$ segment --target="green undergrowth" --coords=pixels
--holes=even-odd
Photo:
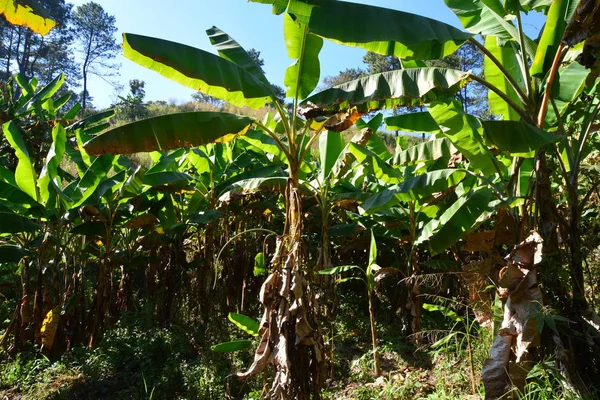
[[[263,387],[269,387],[268,372],[240,384],[233,374],[251,364],[252,352],[217,353],[210,350],[210,346],[221,341],[239,339],[239,331],[225,323],[210,331],[205,326],[189,327],[147,328],[147,318],[140,314],[124,316],[114,329],[108,331],[96,349],[75,347],[58,359],[50,359],[36,349],[19,352],[15,357],[3,354],[0,366],[0,399],[260,399]],[[423,333],[418,339],[405,335],[405,328],[393,309],[381,302],[377,302],[379,346],[383,374],[379,377],[374,376],[366,305],[361,297],[341,291],[334,318],[324,332],[327,350],[332,356],[330,376],[322,395],[325,400],[481,399],[484,392],[481,380],[481,368],[493,341],[493,332],[473,324],[468,329],[437,312],[423,312]],[[525,392],[516,398],[531,400],[560,399],[577,400],[550,360],[534,366]],[[469,334],[474,368],[470,369],[468,348],[465,338]],[[472,389],[471,378],[475,379],[475,394]]]

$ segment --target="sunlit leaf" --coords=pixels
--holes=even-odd
[[[228,318],[235,326],[254,337],[258,336],[259,329],[259,325],[256,321],[251,318],[241,314],[233,313],[229,313]]]
[[[141,65],[185,86],[226,101],[234,105],[241,107],[245,106],[257,109],[272,101],[270,88],[259,81],[249,72],[230,61],[203,50],[181,44],[160,39],[127,33],[123,35],[123,42],[124,56]]]
[[[213,112],[189,112],[185,113],[171,114],[145,119],[117,127],[95,137],[85,144],[85,150],[91,155],[112,154],[128,154],[132,153],[195,147],[219,140],[224,141],[229,140],[239,134],[243,134],[249,129],[252,119],[232,114]]]

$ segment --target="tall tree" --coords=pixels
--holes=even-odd
[[[77,7],[73,14],[72,22],[74,31],[77,32],[77,40],[80,46],[79,50],[82,56],[82,73],[83,81],[82,110],[85,111],[89,94],[87,90],[88,78],[89,74],[93,74],[103,78],[116,75],[116,69],[121,65],[109,62],[116,57],[120,48],[115,39],[114,35],[117,30],[115,17],[107,14],[99,4],[94,2],[90,2]]]

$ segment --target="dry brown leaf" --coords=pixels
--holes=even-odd
[[[481,252],[492,253],[495,242],[495,230],[489,230],[487,231],[483,231],[473,232],[467,235],[466,239],[466,243],[463,245],[462,250],[472,252]]]

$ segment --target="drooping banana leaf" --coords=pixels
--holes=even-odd
[[[284,35],[288,53],[288,57],[296,61],[285,71],[284,82],[287,88],[287,96],[301,100],[307,97],[315,89],[318,84],[320,75],[320,65],[318,57],[320,51],[323,45],[323,39],[309,32],[306,25],[293,20],[288,14],[284,14]]]
[[[371,75],[350,81],[315,94],[301,102],[300,113],[307,118],[314,118],[320,116],[329,116],[354,107],[362,114],[384,108],[392,108],[400,106],[416,106],[431,102],[441,97],[451,96],[469,82],[470,74],[457,70],[438,68],[413,68],[390,71]]]
[[[485,141],[502,151],[507,151],[512,156],[518,157],[533,158],[539,149],[549,144],[559,141],[562,138],[558,135],[553,135],[530,124],[518,121],[483,121],[483,134]]]
[[[400,184],[389,187],[369,198],[363,203],[362,207],[367,214],[371,214],[379,211],[388,209],[398,204],[402,201],[417,200],[417,201],[432,195],[434,193],[443,191],[458,184],[466,175],[465,170],[455,169],[446,169],[444,170],[439,170],[408,178]]]
[[[448,157],[457,152],[457,150],[449,139],[445,137],[437,139],[432,139],[426,142],[411,147],[405,150],[400,151],[394,156],[394,165],[403,165],[414,164],[419,162],[436,160],[444,157]]]
[[[388,184],[396,184],[402,181],[403,177],[402,173],[398,170],[392,167],[369,149],[363,147],[351,142],[348,146],[348,151],[355,157],[357,162],[369,168],[375,176],[375,177]]]
[[[228,179],[226,179],[216,185],[214,191],[218,194],[235,189],[237,187],[241,187],[251,191],[257,187],[252,187],[252,183],[257,183],[259,179],[268,179],[278,177],[285,177],[286,175],[280,166],[276,165],[269,165],[267,166],[257,166],[251,170],[237,174]],[[244,186],[236,186],[240,182],[245,182]]]
[[[271,98],[272,92],[270,87],[257,80],[252,73],[228,60],[202,50],[181,44],[160,39],[127,33],[123,35],[123,42],[124,56],[137,63],[187,87],[226,101],[239,107],[245,106],[257,109],[272,101]]]
[[[139,152],[147,152],[158,150],[195,147],[219,140],[227,141],[239,134],[244,134],[253,122],[251,118],[224,113],[214,112],[190,112],[159,116],[138,121],[117,127],[95,137],[86,143],[84,147],[87,152],[92,155],[109,154],[127,154]]]
[[[20,246],[12,245],[0,245],[0,263],[18,263],[23,257],[27,256],[31,256],[31,252]]]
[[[286,10],[300,23],[307,25],[310,32],[329,40],[346,45],[360,47],[379,54],[395,56],[402,59],[419,60],[440,59],[452,53],[471,36],[447,24],[428,18],[401,11],[350,2],[321,0],[292,0],[288,2],[279,0],[252,0],[260,3],[273,4],[277,14]]]
[[[567,110],[568,106],[576,100],[586,87],[586,80],[590,74],[590,71],[577,62],[571,62],[567,66],[559,68],[551,89],[551,96],[556,105],[558,110],[561,115]],[[553,106],[549,106],[545,122],[546,127],[551,127],[556,123],[557,119],[556,113]]]
[[[29,219],[19,215],[13,213],[5,212],[0,212],[0,221],[3,221],[0,225],[0,233],[10,233],[31,232],[35,232],[42,227]]]
[[[34,32],[44,36],[50,32],[56,25],[56,22],[46,16],[44,12],[37,7],[36,6],[35,10],[31,7],[36,3],[26,0],[0,0],[0,14],[3,14],[7,21],[15,25],[25,26]]]
[[[274,155],[277,159],[285,163],[287,159],[286,155],[279,146],[275,139],[271,137],[263,132],[258,130],[251,129],[244,135],[239,137],[244,141],[263,152]]]
[[[483,143],[481,136],[482,127],[478,119],[465,113],[459,101],[453,100],[450,102],[440,102],[432,103],[428,108],[430,113],[440,127],[443,135],[452,141],[453,144],[470,162],[471,167],[482,172],[485,175],[495,174],[501,166]]]
[[[470,32],[474,34],[480,34],[484,36],[495,36],[503,42],[509,40],[513,40],[518,43],[519,41],[519,34],[517,28],[508,20],[503,6],[500,0],[444,0],[447,5],[457,16],[464,27]],[[530,58],[534,57],[537,45],[529,38],[525,35],[525,49]]]
[[[494,204],[491,203],[492,197],[492,189],[485,188],[474,191],[462,196],[437,219],[433,219],[425,225],[416,241],[416,245],[427,242],[427,245],[433,253],[440,253],[447,249],[476,228],[478,224],[484,221],[494,210]]]

